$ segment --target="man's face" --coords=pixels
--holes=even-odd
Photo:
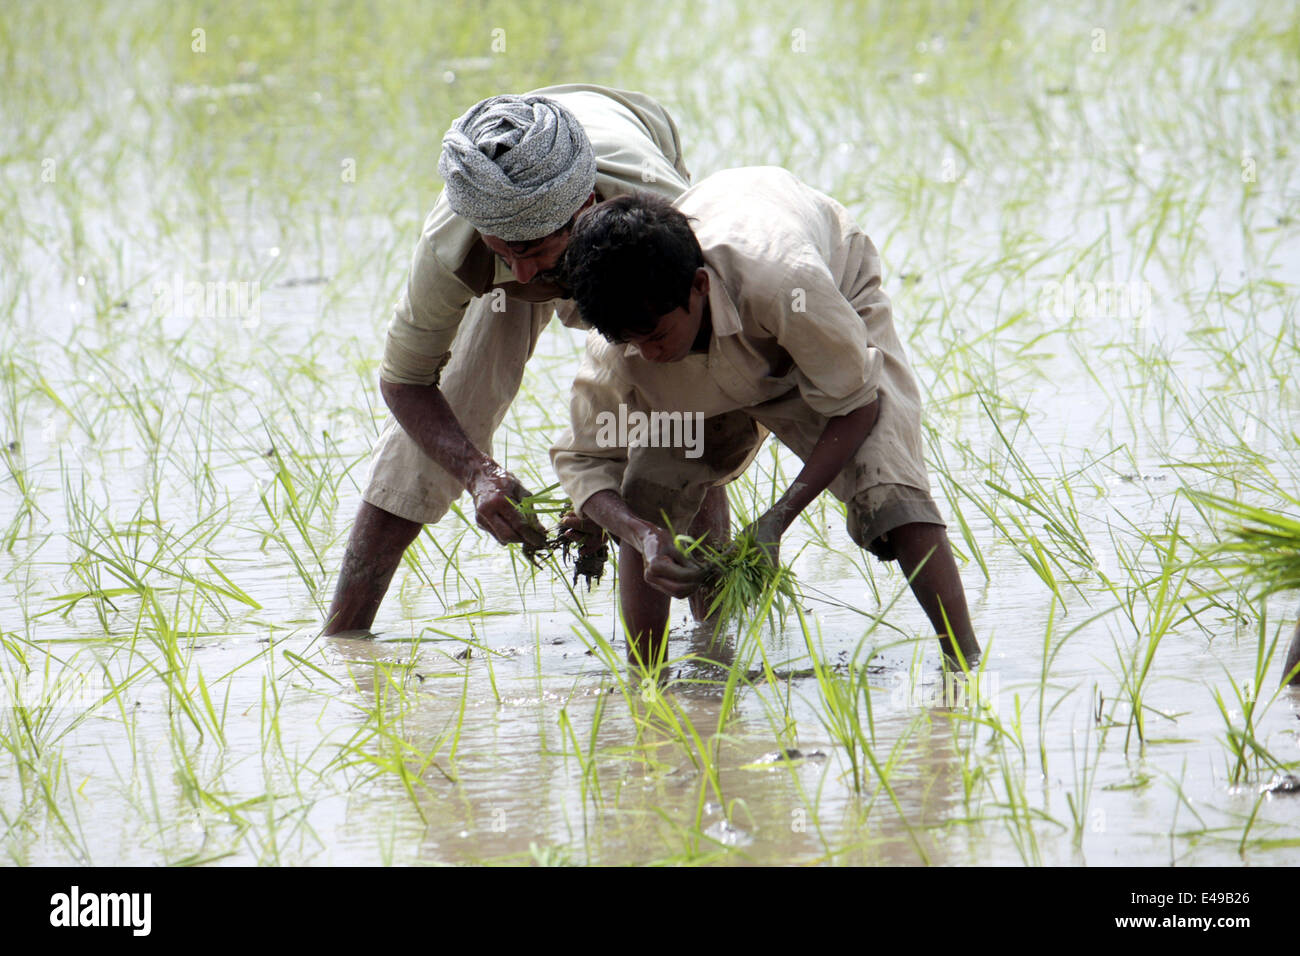
[[[505,261],[518,281],[525,284],[538,280],[558,285],[560,277],[557,267],[569,243],[570,231],[566,228],[542,239],[531,242],[507,242],[497,237],[484,235],[483,239],[488,248]]]
[[[648,362],[665,363],[680,361],[689,354],[700,332],[709,288],[708,276],[704,269],[698,269],[693,282],[687,306],[679,308],[660,317],[655,329],[643,335],[625,335],[627,343],[633,346]]]
[[[534,281],[563,287],[563,274],[559,264],[567,248],[573,227],[578,215],[595,203],[596,197],[593,192],[564,227],[541,239],[518,242],[508,242],[498,237],[481,234],[484,242],[490,250],[504,261],[520,283],[527,284]]]

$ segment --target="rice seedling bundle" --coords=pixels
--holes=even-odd
[[[552,532],[546,533],[545,542],[539,547],[523,546],[523,553],[534,567],[540,567],[555,551],[559,550],[564,563],[574,562],[572,583],[576,586],[580,577],[585,579],[589,591],[593,583],[599,583],[609,556],[607,535],[602,532],[598,535],[586,534],[576,528],[579,522],[570,497],[549,496],[558,487],[557,483],[516,503],[516,507],[525,518],[541,530],[540,516],[560,516]]]
[[[778,617],[783,618],[800,599],[795,576],[790,569],[771,560],[765,550],[747,531],[722,549],[712,547],[704,538],[695,539],[682,535],[677,536],[677,545],[682,552],[702,564],[710,573],[705,587],[711,590],[712,596],[707,612],[718,628],[727,623],[765,618],[773,625]]]

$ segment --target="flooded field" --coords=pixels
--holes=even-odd
[[[0,456],[0,820],[6,864],[193,864],[626,863],[1298,865],[1300,853],[1300,690],[1278,687],[1300,593],[1260,597],[1253,581],[1206,556],[1231,525],[1195,495],[1208,492],[1295,514],[1300,488],[1297,313],[1300,309],[1300,12],[1288,6],[1196,2],[1176,6],[1033,4],[656,4],[523,3],[338,5],[8,4],[0,14]],[[945,681],[929,627],[898,573],[851,544],[840,505],[826,494],[792,527],[783,549],[804,590],[799,614],[714,641],[674,605],[672,681],[657,692],[627,673],[610,576],[588,594],[478,532],[468,498],[410,551],[368,640],[318,637],[384,408],[377,381],[385,327],[424,217],[438,195],[438,146],[450,120],[483,96],[578,80],[649,92],[674,114],[694,177],[736,165],[780,164],[849,206],[881,251],[895,318],[926,396],[929,464],[986,654],[977,675]],[[545,450],[562,427],[583,337],[552,323],[494,452],[535,491],[554,482]],[[781,493],[799,463],[773,443],[731,491],[736,509],[754,514]]]

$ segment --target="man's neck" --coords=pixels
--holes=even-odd
[[[712,334],[711,310],[707,297],[704,304],[704,309],[698,333],[691,347],[691,352],[708,352]]]

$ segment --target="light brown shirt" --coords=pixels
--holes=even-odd
[[[620,490],[629,450],[611,445],[597,424],[602,411],[618,416],[620,404],[641,412],[701,412],[706,418],[740,409],[780,434],[781,427],[764,421],[763,404],[797,394],[809,424],[818,426],[881,398],[880,418],[854,460],[870,462],[869,483],[929,488],[920,445],[920,393],[893,325],[890,304],[882,290],[878,251],[840,204],[808,187],[782,168],[764,167],[723,171],[702,181],[682,195],[675,205],[694,220],[709,276],[712,331],[708,351],[661,365],[643,359],[634,346],[612,345],[593,331],[571,394],[571,426],[550,452],[558,479],[578,507],[599,490]],[[868,472],[859,466],[855,485]]]

